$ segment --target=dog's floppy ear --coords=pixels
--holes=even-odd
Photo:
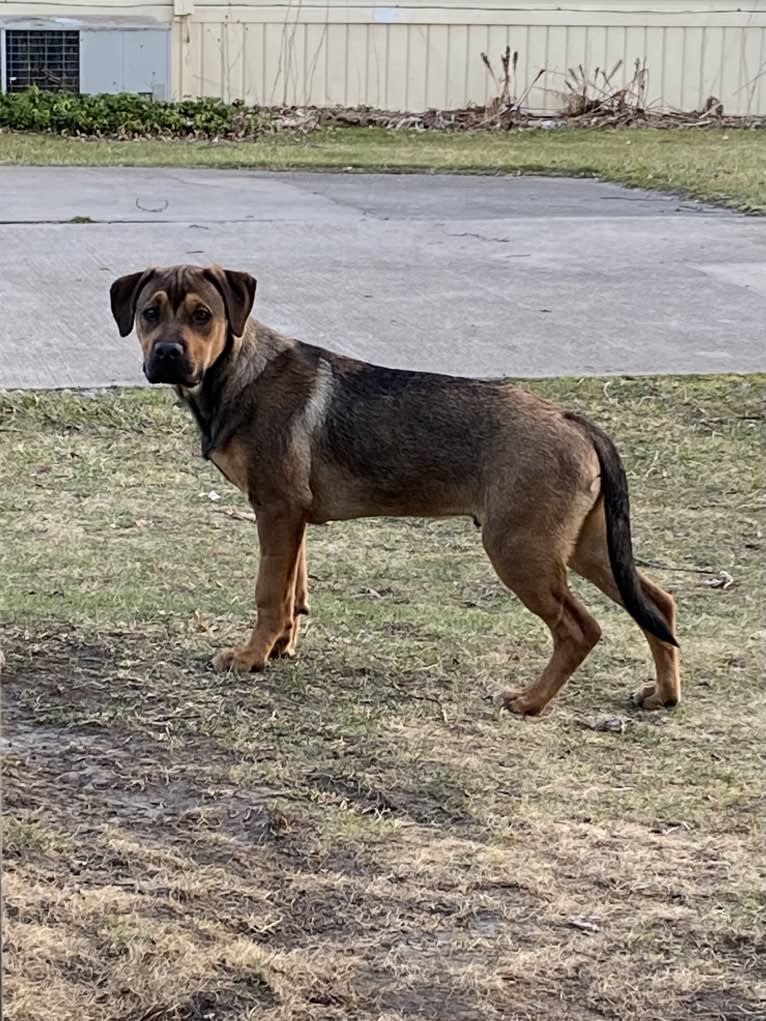
[[[247,321],[253,306],[257,283],[255,278],[248,273],[223,269],[219,266],[212,266],[204,270],[205,277],[213,283],[221,294],[225,304],[226,312],[233,334],[238,337],[244,333]]]
[[[112,283],[110,290],[111,310],[122,337],[128,336],[133,328],[136,304],[139,292],[155,271],[153,267],[139,272],[120,277]]]

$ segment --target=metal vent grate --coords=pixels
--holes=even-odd
[[[8,92],[19,92],[33,85],[45,90],[63,90],[78,92],[80,85],[79,63],[80,35],[79,31],[37,30],[6,30],[6,87]]]

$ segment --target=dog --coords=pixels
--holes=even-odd
[[[309,611],[306,559],[306,525],[371,516],[471,516],[480,528],[484,548],[501,581],[551,630],[554,651],[540,676],[525,687],[499,692],[497,704],[519,714],[540,714],[601,638],[601,627],[567,586],[568,567],[594,584],[629,613],[644,632],[656,667],[656,680],[641,686],[632,697],[645,710],[677,705],[681,696],[674,599],[636,569],[632,548],[627,480],[618,451],[606,433],[587,419],[502,380],[483,380],[379,367],[280,335],[251,317],[257,281],[247,273],[212,267],[180,266],[144,270],[116,279],[110,291],[112,313],[123,338],[136,326],[149,383],[171,385],[193,415],[200,433],[202,453],[247,497],[255,513],[260,550],[256,590],[257,620],[247,643],[220,651],[212,660],[216,670],[262,671],[271,657],[294,655],[301,616]]]

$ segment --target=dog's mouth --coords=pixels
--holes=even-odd
[[[202,373],[194,371],[191,366],[181,363],[168,364],[163,362],[150,361],[143,364],[143,372],[150,384],[166,384],[185,387],[191,389],[199,385],[202,380]]]

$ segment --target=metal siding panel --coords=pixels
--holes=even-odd
[[[685,38],[683,68],[683,82],[681,104],[682,110],[690,110],[698,108],[700,104],[700,93],[703,29],[699,27],[686,27],[684,30]]]
[[[602,71],[610,69],[606,66],[608,62],[607,47],[607,30],[605,26],[597,25],[588,28],[588,66],[591,77],[595,77],[597,68],[599,81],[603,85]]]
[[[525,33],[525,47],[527,52],[525,77],[523,83],[523,92],[528,90],[526,104],[532,111],[545,112],[553,105],[560,104],[559,93],[564,83],[553,75],[545,73],[532,87],[532,83],[541,69],[549,67],[550,55],[550,31],[547,26],[529,26]]]
[[[368,55],[367,76],[367,102],[374,107],[383,107],[386,103],[386,59],[388,36],[388,30],[385,25],[368,25],[367,38],[367,51]]]
[[[628,84],[634,77],[636,73],[636,63],[642,66],[646,56],[646,36],[644,27],[630,27],[626,29],[625,50],[625,64],[616,77],[619,81],[619,85]],[[651,74],[651,67],[649,73]]]
[[[327,57],[325,83],[325,104],[330,105],[342,105],[345,99],[346,85],[346,25],[329,25],[327,35]]]
[[[303,105],[307,105],[308,71],[309,67],[308,58],[309,34],[309,24],[304,24],[301,31],[302,59],[299,71],[299,80],[297,84],[297,91],[299,91],[299,97],[298,102]]]
[[[244,94],[244,26],[240,23],[226,21],[221,27],[222,98],[227,102],[242,99]]]
[[[577,68],[581,65],[587,76],[588,68],[588,31],[587,24],[580,23],[567,26],[566,43],[561,58],[561,63],[565,71],[570,65]]]
[[[288,105],[301,105],[304,91],[306,43],[306,25],[295,20],[285,24],[282,36],[282,89],[283,101]],[[338,26],[339,29],[345,30],[345,26]]]
[[[685,41],[683,29],[664,29],[664,72],[663,105],[667,108],[678,110],[682,109],[684,86],[684,51]]]
[[[427,57],[425,91],[425,108],[433,107],[444,108],[449,106],[448,71],[448,57],[449,31],[447,26],[439,25],[429,26],[427,41]]]
[[[306,99],[308,56],[308,24],[300,24],[296,33],[295,49],[294,54],[295,59],[291,70],[292,80],[292,104],[297,105],[305,105]]]
[[[742,102],[742,94],[740,90],[742,47],[743,30],[737,28],[721,29],[719,37],[720,65],[720,90],[719,97],[723,103],[725,112],[740,111]]]
[[[303,103],[307,105],[321,105],[324,100],[324,95],[327,55],[326,39],[328,30],[326,25],[312,25],[306,27],[305,41],[306,53],[306,67],[305,80],[303,84]]]
[[[743,29],[738,33],[736,58],[737,74],[736,109],[746,113],[750,97],[750,88],[748,84],[752,76],[748,74],[748,66],[752,60],[748,45],[748,31]],[[755,43],[756,47],[754,64],[757,68],[758,60],[758,33],[755,33]]]
[[[176,100],[182,99],[185,93],[189,67],[188,48],[186,44],[188,37],[188,19],[175,19],[171,29],[171,55],[170,59],[172,79],[171,99]]]
[[[106,30],[104,31],[82,31],[80,35],[80,90],[87,94],[122,92],[122,39],[123,33],[118,30]]]
[[[741,113],[751,114],[759,110],[764,113],[766,106],[766,88],[762,89],[766,75],[766,64],[762,63],[762,56],[766,30],[750,29],[743,29],[740,53],[740,77],[738,97],[738,108]]]
[[[523,94],[529,79],[528,48],[527,44],[528,26],[513,26],[509,36],[509,43],[512,54],[517,53],[516,70],[511,82],[512,94],[516,100]]]
[[[407,36],[409,27],[405,25],[390,25],[387,30],[388,39],[387,56],[387,76],[386,107],[391,110],[405,110],[407,101],[407,53],[408,49]]]
[[[751,113],[759,109],[763,112],[764,106],[762,102],[759,106],[759,86],[763,84],[765,76],[763,72],[766,68],[761,67],[763,42],[766,31],[748,28],[742,30],[740,48],[740,57],[739,62],[740,74],[738,100],[738,109],[743,113]]]
[[[699,61],[700,65],[700,77],[699,90],[700,102],[700,107],[710,95],[720,99],[721,81],[720,44],[721,40],[720,29],[709,29],[703,26],[702,33],[702,41]]]
[[[283,39],[285,28],[284,24],[268,24],[264,25],[263,45],[265,91],[264,96],[266,105],[280,104],[285,102],[285,79],[283,67]]]
[[[174,102],[180,98],[183,91],[184,50],[182,35],[185,27],[181,19],[177,18],[170,27],[170,41],[168,45],[168,51],[170,64],[169,73],[169,84],[168,99],[172,99]]]
[[[161,99],[168,98],[170,76],[169,55],[170,32],[158,30],[147,30],[125,33],[123,48],[123,86],[126,91],[151,91],[155,98]]]
[[[534,2],[508,4],[505,0],[473,4],[468,0],[453,3],[411,2],[393,6],[372,5],[365,3],[338,3],[289,6],[289,21],[352,24],[368,21],[419,24],[436,23],[510,25],[577,25],[653,27],[704,24],[710,27],[751,24],[766,25],[766,6],[759,0],[752,0],[747,6],[733,2],[699,0],[683,9],[662,0],[627,5],[624,0],[607,0],[601,3],[551,4],[546,7]],[[274,2],[251,4],[208,3],[198,0],[194,8],[194,18],[215,22],[228,18],[243,21],[285,22],[286,5]],[[155,12],[168,11],[166,5],[140,9]],[[91,13],[103,16],[105,9],[95,6]],[[28,3],[22,12],[28,15]],[[55,14],[61,14],[51,4]],[[47,15],[47,6],[41,5]]]
[[[486,50],[487,40],[486,30],[483,26],[469,25],[465,31],[464,41],[466,54],[466,103],[485,104],[490,83],[489,76],[480,58],[480,53]]]
[[[428,55],[428,50],[426,46],[425,31],[420,25],[409,25],[406,29],[406,54],[404,66],[404,110],[422,110],[425,105],[426,93],[426,71],[423,57]]]
[[[511,26],[501,23],[491,27],[490,32],[488,55],[492,63],[498,82],[502,82],[503,77],[502,62],[501,58],[507,46],[513,49],[511,37]],[[493,83],[491,90],[492,97],[500,93],[499,87]]]
[[[748,69],[745,92],[745,108],[747,113],[757,113],[766,114],[766,27],[755,31],[748,29],[745,47],[747,53]]]
[[[547,111],[559,110],[566,102],[569,94],[565,84],[570,63],[577,64],[580,60],[570,61],[569,37],[570,33],[566,27],[549,27],[551,28],[534,30],[532,36],[543,48],[540,65],[546,67],[546,75],[539,81],[544,90],[545,99],[543,108]]]
[[[625,41],[625,32],[624,27],[611,26],[605,29],[605,56],[604,69],[607,76],[611,76],[605,87],[609,89],[619,88],[623,80],[624,74],[624,66],[619,66],[612,76],[611,73],[619,61],[624,61]]]
[[[349,25],[346,48],[346,95],[345,102],[352,107],[368,103],[367,92],[367,32],[365,24]]]
[[[466,30],[461,26],[446,26],[447,36],[445,62],[446,66],[446,78],[445,87],[447,108],[455,108],[465,105],[467,94]]]
[[[660,28],[650,28],[645,31],[644,47],[648,72],[647,104],[653,109],[661,106],[664,93],[664,83],[665,69],[663,57],[664,29]]]
[[[408,86],[406,102],[406,110],[419,113],[427,108],[426,96],[427,92],[426,84],[431,57],[429,41],[430,27],[414,25],[409,27],[408,34],[408,55],[407,68]]]
[[[222,24],[206,24],[202,26],[201,40],[202,56],[200,71],[200,95],[204,97],[221,97],[223,87],[222,60]]]
[[[487,23],[484,29],[484,44],[483,51],[489,57],[491,62],[493,49],[492,40],[495,34],[493,24]],[[496,85],[488,71],[484,80],[485,87],[484,100],[485,104],[495,96],[496,92]]]
[[[102,30],[80,31],[80,84],[82,92],[91,94],[124,92],[152,94],[155,98],[164,99],[169,97],[169,51],[170,33],[164,29],[154,30]]]
[[[284,105],[289,102],[292,55],[294,46],[294,24],[285,20],[280,24],[269,25],[269,34],[267,46],[270,67],[274,67],[272,102]]]
[[[38,0],[21,0],[14,2],[0,1],[0,26],[6,19],[13,20],[12,28],[39,28],[42,21],[54,22],[65,17],[68,30],[101,31],[96,25],[99,20],[104,24],[104,30],[124,28],[125,18],[131,18],[136,27],[169,27],[172,15],[172,3],[164,3],[160,0],[156,3],[146,2],[138,6],[118,0],[95,0],[91,4],[79,3],[66,4],[59,0],[44,1]]]
[[[243,101],[249,105],[261,105],[263,101],[263,73],[262,46],[263,26],[256,24],[248,24],[243,26]]]
[[[189,20],[189,28],[190,32],[188,46],[190,57],[190,73],[188,77],[189,89],[189,97],[198,98],[202,93],[202,25]]]

